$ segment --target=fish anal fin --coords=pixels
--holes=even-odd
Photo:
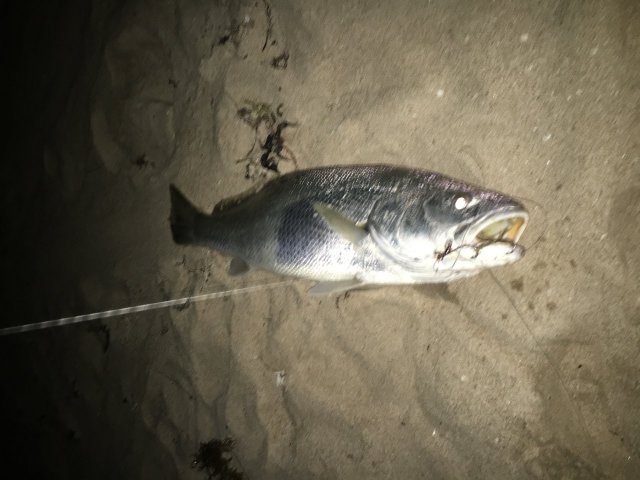
[[[245,274],[251,270],[251,266],[245,261],[237,257],[233,257],[229,265],[228,272],[229,276],[237,276]]]
[[[316,201],[313,205],[314,210],[320,215],[330,228],[336,232],[339,235],[354,244],[358,244],[364,240],[367,236],[366,224],[357,224],[334,209]]]
[[[361,286],[364,284],[358,279],[353,277],[353,279],[334,281],[324,281],[318,283],[309,289],[307,293],[310,295],[317,296],[335,294],[342,293]]]

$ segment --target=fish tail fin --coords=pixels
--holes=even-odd
[[[190,244],[197,243],[196,228],[198,220],[203,214],[195,207],[191,203],[174,185],[170,185],[171,207],[170,221],[172,234],[174,242],[178,244]]]

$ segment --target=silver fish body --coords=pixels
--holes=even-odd
[[[296,171],[274,179],[258,191],[209,215],[195,209],[173,185],[171,223],[174,240],[178,243],[206,246],[240,259],[250,266],[288,275],[320,281],[312,293],[327,293],[372,284],[401,284],[446,282],[475,274],[486,268],[512,263],[522,257],[524,250],[517,242],[528,221],[527,211],[519,202],[501,193],[480,188],[430,171],[387,165],[325,167]]]

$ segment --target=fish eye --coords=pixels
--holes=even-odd
[[[458,196],[455,200],[454,205],[457,210],[461,210],[465,208],[469,205],[470,202],[468,198],[464,196]]]
[[[481,199],[470,194],[464,193],[460,193],[453,196],[451,200],[450,200],[456,210],[460,211],[464,211],[468,210],[478,204]]]

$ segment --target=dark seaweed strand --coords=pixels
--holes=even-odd
[[[267,23],[267,27],[265,35],[265,40],[262,49],[263,52],[266,47],[271,36],[273,27],[272,20],[271,7],[267,0],[262,0],[265,7],[265,12]]]

